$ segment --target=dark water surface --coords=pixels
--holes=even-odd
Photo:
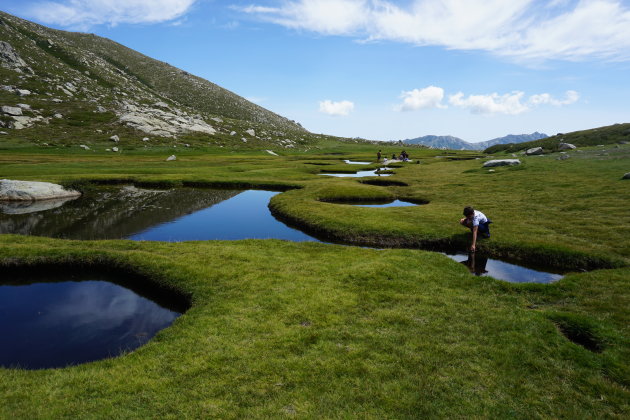
[[[169,326],[181,313],[182,307],[163,300],[159,304],[127,288],[105,280],[100,275],[54,276],[39,276],[3,278],[0,284],[0,335],[2,342],[0,349],[0,366],[34,369],[63,367],[116,356],[135,349],[145,344],[159,331]]]

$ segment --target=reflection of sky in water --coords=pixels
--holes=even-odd
[[[524,283],[528,282],[533,283],[550,283],[558,280],[564,277],[560,274],[550,273],[524,267],[493,259],[487,259],[479,255],[475,255],[475,275],[486,275],[491,276],[497,279],[504,280],[509,282]],[[450,255],[445,254],[450,258],[458,262],[465,264],[468,268],[472,270],[470,262],[469,256],[465,254]],[[482,266],[485,261],[485,267]]]
[[[353,204],[362,207],[399,207],[416,206],[417,204],[412,203],[399,200],[395,200],[391,202],[383,204]]]
[[[274,218],[268,208],[269,201],[277,192],[249,190],[213,206],[160,225],[155,226],[128,238],[135,240],[183,241],[192,240],[214,240],[265,239],[271,238],[295,241],[315,241],[317,240],[300,231],[289,227]]]
[[[0,365],[7,366],[17,365],[34,369],[49,367],[60,367],[70,364],[77,364],[117,355],[124,351],[132,350],[145,343],[160,330],[170,325],[180,314],[164,308],[124,287],[108,282],[91,280],[78,282],[39,283],[17,286],[0,286],[0,334],[4,343],[0,348]]]
[[[365,165],[372,163],[370,162],[354,161],[348,160],[344,160],[344,162],[348,164]]]

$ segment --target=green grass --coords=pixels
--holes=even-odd
[[[135,270],[192,297],[192,308],[147,345],[123,357],[63,369],[36,371],[0,370],[0,418],[196,418],[343,417],[354,418],[483,417],[502,418],[623,418],[629,416],[630,304],[630,218],[627,211],[629,181],[621,180],[630,163],[630,146],[624,145],[603,156],[599,147],[571,153],[571,159],[556,162],[555,155],[522,158],[523,166],[484,171],[481,160],[445,160],[443,151],[419,149],[411,155],[422,162],[394,168],[394,176],[373,180],[403,183],[408,186],[376,186],[357,179],[319,176],[321,169],[362,170],[363,166],[342,164],[342,159],[373,160],[374,147],[331,142],[320,149],[274,157],[262,151],[218,148],[178,150],[176,162],[164,162],[170,149],[132,150],[119,154],[15,145],[0,153],[0,178],[52,181],[84,188],[85,183],[133,182],[142,185],[178,186],[183,185],[259,187],[287,191],[272,198],[273,212],[319,234],[361,244],[421,247],[440,244],[465,246],[469,236],[457,223],[464,205],[474,205],[493,219],[492,238],[479,246],[494,255],[546,263],[576,271],[553,285],[516,285],[470,275],[466,268],[437,253],[414,250],[384,250],[279,241],[217,241],[174,243],[115,241],[68,241],[0,234],[0,266],[45,262],[69,266],[78,263]],[[397,198],[429,203],[413,208],[364,208],[333,202],[339,200],[370,201]],[[581,269],[620,267],[580,273]]]
[[[145,346],[123,357],[62,369],[36,371],[0,370],[1,418],[191,418],[338,417],[363,418],[473,417],[549,418],[624,417],[628,415],[627,369],[629,312],[616,310],[614,318],[606,316],[608,298],[628,308],[628,268],[573,275],[553,286],[524,288],[470,275],[464,267],[439,254],[409,250],[376,250],[311,243],[293,243],[282,241],[193,242],[172,244],[119,241],[81,242],[10,236],[0,237],[0,257],[12,264],[42,262],[71,265],[74,261],[133,269],[190,295],[193,303],[189,311]],[[579,313],[594,328],[606,331],[608,345],[597,354],[564,338],[552,316],[559,311]]]

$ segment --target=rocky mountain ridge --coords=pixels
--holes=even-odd
[[[499,144],[503,144],[527,142],[547,138],[548,136],[543,133],[535,132],[531,134],[510,135],[476,143],[471,143],[457,137],[451,136],[444,136],[428,135],[412,139],[401,140],[406,144],[418,144],[433,148],[457,150],[484,150],[489,147]]]

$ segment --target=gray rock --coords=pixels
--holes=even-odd
[[[80,145],[79,147],[83,148],[85,150],[90,150],[90,148],[86,145]]]
[[[507,166],[520,165],[521,163],[519,159],[502,159],[500,160],[491,160],[484,163],[483,167],[490,167]]]
[[[230,136],[233,136],[237,134],[236,131],[231,131],[230,134]]]
[[[565,160],[570,158],[571,157],[567,154],[563,154],[559,156],[555,159],[558,160]]]
[[[22,112],[22,108],[18,107],[6,106],[2,106],[1,109],[2,113],[5,114],[13,116],[19,116],[23,115]]]
[[[535,148],[528,149],[525,153],[529,156],[530,155],[539,155],[543,154],[543,148],[541,147],[537,147]]]
[[[271,150],[266,150],[267,154],[268,152],[269,154],[274,156],[278,156],[279,155]]]
[[[245,138],[243,138],[241,139],[243,143],[247,143],[247,139]]]
[[[167,161],[176,161],[176,159],[177,159],[175,155],[173,155],[169,156],[166,160]]]
[[[119,148],[117,147],[113,147],[112,150],[114,152],[119,152]]]
[[[63,117],[63,115],[59,113],[57,113],[52,116],[57,119],[62,119]]]
[[[0,182],[0,201],[28,201],[45,200],[70,197],[79,197],[81,193],[74,190],[66,190],[60,185],[44,182],[37,182],[1,179]]]
[[[110,137],[109,140],[113,141],[113,142],[117,143],[121,140],[120,139],[118,135],[114,135]]]
[[[8,135],[8,133],[4,131],[0,131],[0,135]]]
[[[31,106],[27,104],[23,104],[19,103],[21,104],[17,104],[17,106],[24,110],[31,110]]]
[[[569,150],[576,149],[576,146],[572,144],[568,143],[559,143],[558,148],[558,150]]]
[[[146,142],[150,140],[148,137],[145,137],[141,140],[144,142]]]
[[[629,172],[625,174],[624,174],[622,178],[623,179],[630,179],[630,172]]]
[[[19,96],[27,96],[31,94],[31,91],[23,89],[17,89],[16,92]]]
[[[64,102],[62,100],[57,98],[53,98],[51,101],[55,103],[60,103]]]
[[[253,129],[247,129],[249,130],[245,130],[245,134],[246,133],[252,136],[255,136],[255,130]]]
[[[16,70],[28,67],[26,62],[21,58],[9,43],[4,41],[0,41],[0,63],[3,67]]]

